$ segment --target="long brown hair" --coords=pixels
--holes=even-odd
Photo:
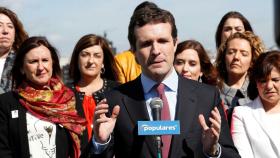
[[[102,49],[104,54],[104,58],[103,65],[104,63],[105,72],[101,74],[101,78],[105,78],[111,80],[116,81],[118,76],[118,71],[116,67],[116,62],[111,49],[106,39],[100,36],[93,34],[88,34],[84,36],[83,36],[77,43],[73,51],[71,59],[70,64],[69,74],[71,79],[73,79],[74,83],[75,83],[79,82],[81,78],[81,74],[79,69],[78,64],[79,55],[81,51],[87,48],[95,45],[99,45]]]
[[[225,23],[227,19],[232,18],[240,19],[242,22],[244,26],[245,30],[245,31],[249,31],[253,32],[253,30],[250,23],[249,22],[240,12],[235,11],[231,11],[227,13],[222,17],[222,18],[218,25],[215,36],[216,46],[217,50],[219,48],[222,42],[221,39],[222,31]]]
[[[215,69],[215,68],[211,62],[210,59],[201,43],[195,40],[187,40],[178,44],[175,54],[175,59],[177,55],[181,53],[185,50],[188,49],[192,49],[196,51],[198,55],[200,61],[201,71],[203,73],[202,78],[202,82],[209,84],[216,85],[217,79],[217,72]]]

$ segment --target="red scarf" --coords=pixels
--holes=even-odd
[[[40,119],[48,121],[53,123],[62,125],[64,128],[68,129],[72,139],[73,143],[74,154],[74,158],[78,158],[80,155],[80,141],[78,135],[81,135],[86,125],[86,120],[78,115],[75,106],[75,97],[73,92],[63,84],[60,80],[56,78],[51,78],[48,87],[39,90],[32,87],[27,82],[23,82],[17,90],[20,97],[19,101],[29,112]]]

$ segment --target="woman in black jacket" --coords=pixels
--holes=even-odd
[[[23,42],[18,51],[12,71],[13,85],[13,91],[4,93],[0,97],[0,153],[1,157],[10,158],[50,157],[53,158],[76,158],[80,157],[80,144],[82,144],[79,138],[86,126],[86,120],[78,115],[75,106],[75,97],[73,92],[63,84],[60,78],[61,73],[58,56],[54,47],[52,47],[45,37],[32,37]]]
[[[94,115],[95,105],[104,98],[104,93],[109,90],[118,85],[118,82],[116,82],[118,73],[117,74],[116,63],[112,51],[107,41],[103,38],[99,36],[93,34],[89,34],[82,37],[77,43],[72,54],[69,71],[70,77],[73,81],[73,82],[70,86],[75,93],[76,99],[77,104],[76,104],[79,114],[87,119],[87,131],[88,140],[91,140],[92,134],[92,127]]]

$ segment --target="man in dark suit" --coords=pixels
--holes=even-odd
[[[95,115],[94,132],[95,156],[108,157],[115,155],[116,158],[131,157],[148,158],[157,157],[156,144],[155,136],[139,136],[137,129],[137,121],[152,120],[151,109],[149,105],[152,98],[159,95],[155,87],[162,82],[164,86],[164,91],[167,101],[163,100],[165,103],[163,109],[168,106],[168,114],[170,120],[179,120],[181,129],[180,134],[172,136],[171,141],[163,141],[163,158],[194,157],[240,157],[232,141],[222,108],[221,109],[219,94],[216,88],[193,81],[179,77],[176,73],[173,67],[174,53],[177,46],[177,31],[173,15],[169,12],[160,8],[147,6],[136,10],[132,16],[129,26],[129,42],[138,62],[142,68],[142,74],[135,80],[122,85],[106,95],[106,99],[102,100],[96,107]],[[205,121],[204,117],[209,118]]]

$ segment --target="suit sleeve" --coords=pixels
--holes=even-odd
[[[92,157],[97,158],[113,158],[114,156],[114,129],[110,136],[109,141],[104,144],[101,145],[96,142],[95,141],[93,138],[92,141],[91,140],[92,146],[91,150]],[[109,101],[111,100],[107,100],[109,105],[109,110],[108,117],[111,116],[113,107],[111,103]],[[107,96],[108,92],[105,93],[106,98],[111,98]],[[91,137],[94,138],[94,136]]]
[[[247,135],[245,130],[245,126],[242,120],[243,120],[242,109],[235,108],[233,113],[232,118],[231,132],[234,143],[239,152],[242,157],[251,158],[253,158],[254,157],[252,149]]]
[[[221,157],[232,158],[240,158],[240,155],[239,155],[237,150],[234,145],[231,137],[229,128],[225,115],[225,113],[222,106],[222,101],[221,101],[219,93],[217,89],[216,88],[215,97],[215,104],[219,110],[221,117],[221,131],[219,141],[219,143],[221,147]]]
[[[3,97],[0,97],[0,153],[1,157],[10,158],[12,158],[12,151],[10,147],[9,136],[9,130],[8,125],[9,119],[8,121],[9,116],[8,111],[9,110],[5,109],[5,105],[2,103]]]

